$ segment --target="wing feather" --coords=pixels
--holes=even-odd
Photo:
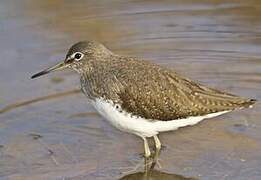
[[[182,77],[173,71],[160,66],[148,65],[140,62],[139,66],[149,66],[151,67],[142,68],[142,70],[138,69],[132,67],[131,71],[127,70],[125,74],[128,78],[124,77],[119,81],[125,81],[126,87],[118,94],[121,100],[122,107],[127,111],[132,113],[133,115],[137,115],[148,119],[169,120],[184,118],[191,116],[199,116],[221,111],[232,110],[243,107],[247,107],[254,103],[254,100],[244,98],[204,86],[189,79]]]

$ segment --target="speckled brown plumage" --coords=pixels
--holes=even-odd
[[[161,120],[165,121],[184,118],[191,116],[196,116],[228,110],[232,110],[243,107],[248,107],[256,101],[240,97],[207,87],[180,76],[172,70],[152,63],[135,58],[116,55],[100,44],[92,42],[80,42],[72,47],[67,54],[68,57],[75,52],[81,51],[88,55],[88,58],[79,65],[79,63],[72,68],[81,73],[81,84],[83,92],[91,99],[100,98],[111,101],[121,106],[121,109],[133,115],[153,120]]]

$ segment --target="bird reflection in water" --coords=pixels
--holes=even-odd
[[[196,178],[190,177],[185,177],[181,175],[173,174],[168,173],[159,171],[154,169],[156,165],[160,166],[159,162],[158,161],[159,154],[155,153],[152,159],[144,158],[144,171],[142,172],[137,172],[128,174],[123,177],[122,177],[118,180],[197,180]]]

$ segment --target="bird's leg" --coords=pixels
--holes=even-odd
[[[150,165],[151,163],[149,162],[149,158],[151,155],[151,154],[148,143],[147,139],[144,137],[143,136],[144,146],[144,171],[146,172],[150,169]]]
[[[145,158],[149,158],[151,154],[148,143],[147,139],[145,137],[143,138],[144,144],[144,154],[145,152],[144,156]]]
[[[156,154],[159,155],[161,147],[161,143],[158,137],[156,136],[158,135],[154,135],[153,137],[154,139],[156,151]]]
[[[161,143],[158,137],[156,136],[158,135],[154,135],[153,138],[154,138],[155,146],[155,153],[153,159],[152,167],[153,169],[156,164],[161,168],[161,166],[159,162],[159,158],[161,147]]]

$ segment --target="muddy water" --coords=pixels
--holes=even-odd
[[[208,85],[244,96],[261,99],[261,3],[257,1],[233,1],[229,2],[220,0],[172,1],[119,1],[115,0],[89,1],[80,0],[74,1],[48,0],[44,1],[22,0],[9,0],[0,2],[0,52],[1,56],[0,77],[0,152],[0,179],[99,179],[146,179],[141,167],[131,172],[141,160],[142,140],[136,137],[116,130],[100,117],[77,90],[79,86],[78,76],[70,71],[57,73],[32,81],[30,75],[64,58],[66,51],[71,44],[83,39],[92,39],[102,42],[112,50],[120,54],[141,57],[165,66],[173,67],[179,73]],[[165,147],[161,155],[161,169],[157,168],[149,175],[155,179],[185,179],[189,177],[200,179],[261,179],[261,123],[260,102],[254,108],[238,111],[205,121],[193,127],[183,128],[178,131],[161,134],[160,137]]]

